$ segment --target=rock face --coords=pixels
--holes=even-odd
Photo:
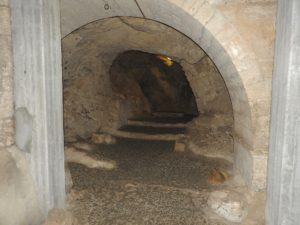
[[[208,199],[208,205],[212,210],[214,212],[221,217],[222,217],[229,221],[234,222],[242,222],[248,214],[248,205],[243,195],[239,193],[234,191],[223,190],[219,190],[211,193]]]
[[[199,112],[203,114],[212,113],[232,113],[232,106],[229,94],[223,79],[218,70],[214,64],[208,56],[204,56],[201,60],[194,64],[190,64],[184,61],[181,64],[184,69],[192,89],[196,97],[196,100]]]
[[[202,155],[207,157],[220,158],[224,159],[228,161],[233,162],[233,116],[230,114],[217,114],[211,115],[200,116],[196,118],[188,124],[188,136],[187,145],[190,150],[194,153],[198,155]]]

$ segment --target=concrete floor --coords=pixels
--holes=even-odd
[[[158,141],[145,141],[130,139],[118,139],[116,144],[112,145],[98,145],[98,149],[88,154],[94,158],[101,159],[115,160],[118,164],[118,169],[112,171],[108,171],[96,169],[90,169],[79,164],[71,163],[69,165],[74,184],[73,189],[69,197],[71,210],[81,224],[86,225],[122,225],[126,224],[135,225],[177,225],[191,225],[198,224],[209,225],[226,224],[215,221],[210,221],[206,215],[206,203],[208,195],[212,190],[225,188],[221,186],[213,187],[207,183],[208,172],[215,167],[230,170],[231,166],[228,162],[216,159],[211,159],[193,155],[189,153],[177,153],[173,152],[173,148],[174,142]]]

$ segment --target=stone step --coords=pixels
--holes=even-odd
[[[191,116],[176,117],[160,116],[141,116],[139,117],[135,117],[128,119],[131,121],[148,122],[154,123],[169,124],[184,124],[189,122],[195,117]]]
[[[181,118],[185,116],[185,114],[184,113],[168,112],[154,112],[151,114],[155,117],[168,117],[177,118]]]
[[[170,134],[172,135],[177,134],[183,134],[186,132],[186,128],[184,127],[158,127],[144,126],[126,125],[118,129],[121,131],[137,133],[143,133],[151,135]]]
[[[127,125],[140,126],[157,127],[177,128],[184,128],[186,127],[186,123],[163,123],[147,121],[128,120],[127,123]]]
[[[185,139],[186,136],[183,134],[150,134],[138,132],[131,132],[118,130],[108,129],[107,129],[103,132],[110,134],[115,137],[124,138],[137,139],[142,140],[146,140],[165,141],[173,141]]]

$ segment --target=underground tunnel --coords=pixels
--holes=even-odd
[[[67,183],[67,190],[72,196],[70,201],[71,209],[82,224],[124,224],[124,220],[131,224],[212,224],[217,220],[206,215],[203,202],[209,197],[209,191],[223,189],[233,184],[233,111],[229,93],[221,74],[213,62],[203,50],[189,38],[172,28],[151,20],[129,17],[116,17],[96,21],[77,29],[62,40],[63,69],[64,125]],[[235,215],[225,215],[234,223],[245,218],[244,206],[241,202],[240,208]]]

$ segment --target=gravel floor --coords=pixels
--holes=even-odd
[[[118,139],[116,144],[112,145],[99,145],[97,150],[90,153],[93,158],[102,159],[115,160],[118,164],[118,169],[112,171],[108,171],[96,169],[90,169],[81,165],[73,163],[69,164],[74,184],[70,206],[74,214],[83,225],[122,225],[126,224],[135,225],[189,225],[204,224],[216,225],[221,223],[214,221],[209,221],[205,213],[206,201],[209,193],[212,189],[221,187],[211,187],[207,182],[207,177],[210,170],[215,167],[226,169],[230,169],[231,165],[225,161],[211,159],[195,156],[189,153],[177,153],[173,152],[174,142],[156,141],[146,141],[127,139]]]

